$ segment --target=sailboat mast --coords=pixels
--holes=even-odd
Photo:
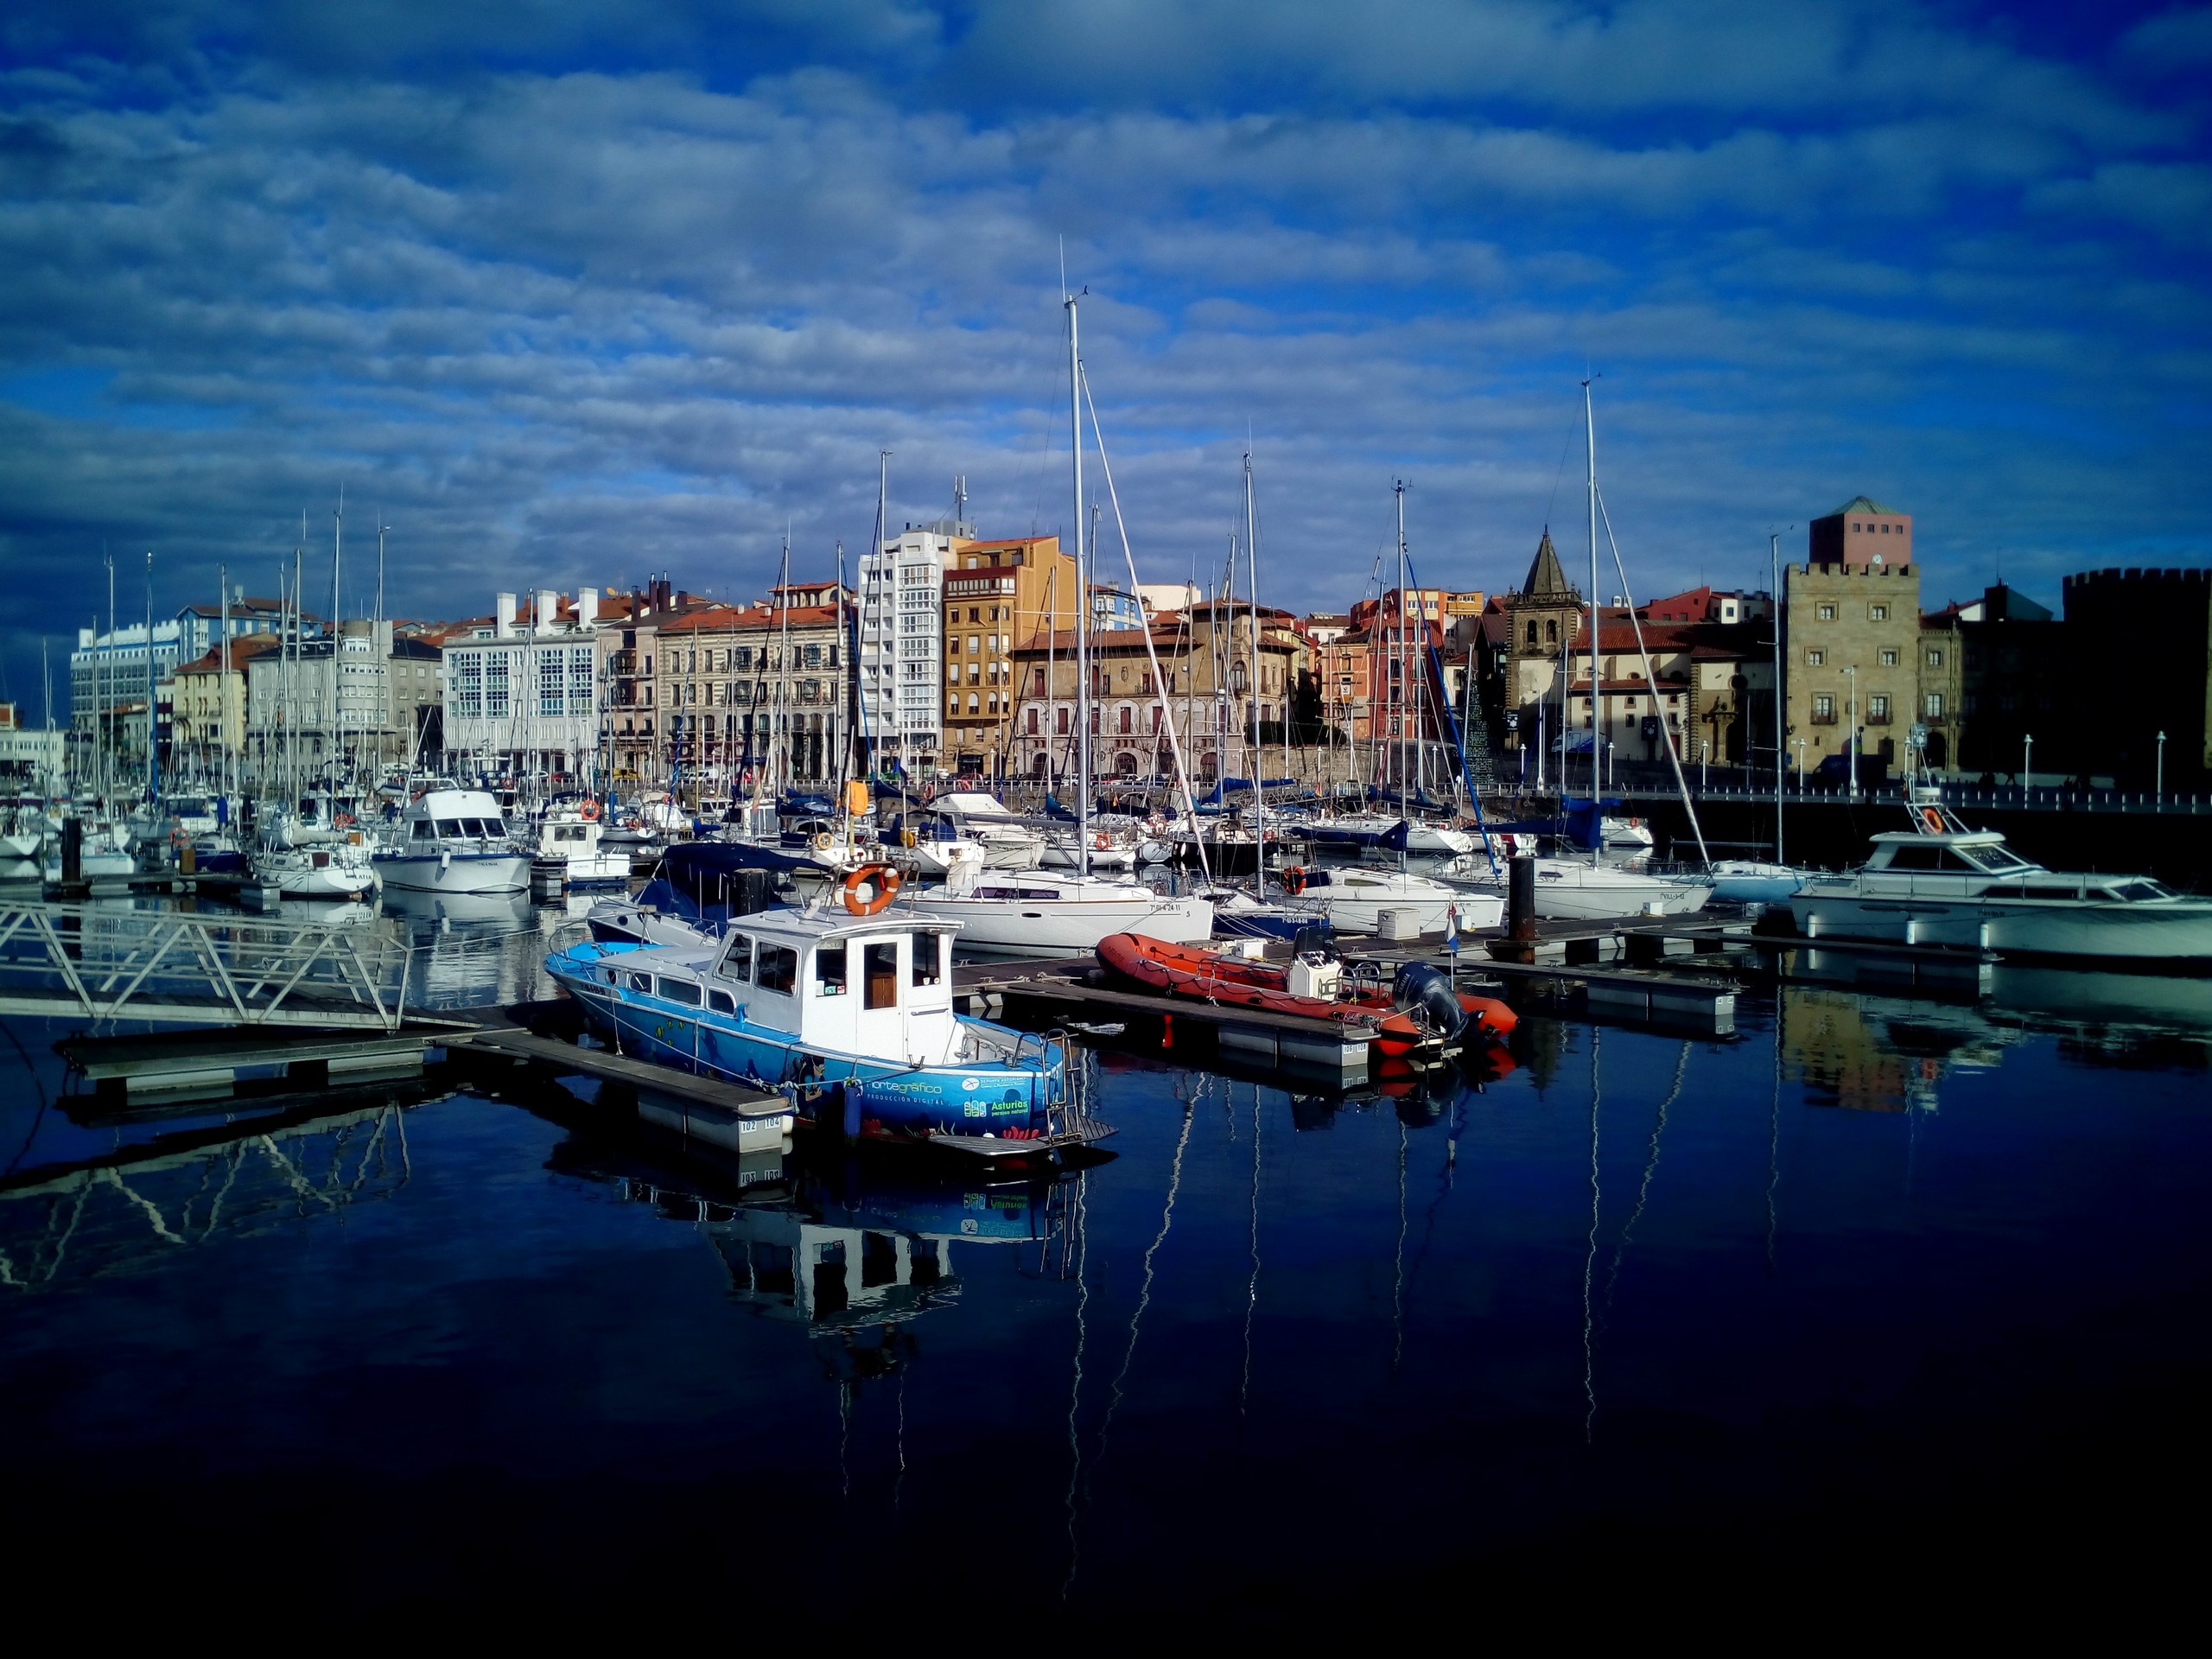
[[[1070,375],[1071,461],[1071,514],[1069,523],[1077,557],[1076,648],[1078,683],[1077,722],[1078,785],[1077,816],[1077,876],[1089,875],[1090,798],[1090,684],[1087,620],[1089,587],[1082,563],[1082,528],[1084,521],[1083,469],[1080,410],[1080,377],[1078,297],[1067,296],[1063,301],[1067,312]]]
[[[1245,518],[1245,550],[1247,558],[1249,638],[1251,661],[1249,695],[1252,737],[1250,761],[1253,770],[1255,890],[1264,892],[1266,809],[1264,790],[1264,756],[1259,697],[1262,675],[1256,589],[1255,512],[1252,459],[1249,449],[1243,457]]]
[[[227,821],[229,798],[232,792],[232,769],[227,718],[231,655],[229,609],[230,594],[226,566],[219,564],[220,649],[220,671],[218,682],[217,725],[220,771],[220,787],[226,805],[225,816]]]
[[[1402,817],[1409,817],[1407,792],[1408,761],[1407,717],[1408,700],[1407,590],[1407,564],[1403,503],[1405,486],[1402,480],[1394,481],[1396,521],[1398,613],[1397,616],[1395,724],[1397,728],[1397,802]]]
[[[1595,472],[1594,424],[1591,379],[1581,382],[1585,395],[1587,467],[1586,474],[1591,588],[1590,605],[1592,704],[1591,798],[1592,814],[1592,866],[1598,865],[1603,842],[1603,826],[1599,760],[1604,716],[1600,682],[1599,582],[1599,547],[1597,537],[1598,496]]]
[[[342,488],[334,518],[334,537],[331,632],[330,641],[329,704],[326,717],[330,735],[327,750],[328,760],[324,768],[326,786],[334,794],[337,785],[340,752],[343,740],[342,723],[339,710],[340,653],[342,644],[342,605],[340,583],[342,553],[343,496]]]
[[[151,579],[155,556],[150,549],[145,555],[145,620],[146,666],[147,801],[151,804],[158,800],[158,760],[156,671],[151,615]]]
[[[1775,734],[1776,862],[1784,863],[1783,830],[1786,732],[1783,690],[1781,631],[1783,616],[1778,558],[1778,534],[1770,533],[1770,625],[1772,647],[1774,728]]]

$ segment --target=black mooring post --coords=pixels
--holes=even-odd
[[[66,887],[80,886],[82,880],[82,860],[83,823],[81,819],[72,817],[64,819],[61,827],[61,882]]]
[[[1535,907],[1535,864],[1534,858],[1522,854],[1509,861],[1509,937],[1512,941],[1528,943],[1536,939]]]

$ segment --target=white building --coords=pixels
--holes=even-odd
[[[126,701],[144,701],[148,690],[148,627],[143,621],[120,625],[105,632],[81,627],[70,661],[72,724],[80,734],[91,731],[102,708],[111,709]],[[172,617],[156,619],[152,625],[153,679],[156,683],[172,677],[181,664],[194,660],[220,642],[225,607],[219,604],[194,603]],[[248,597],[238,588],[228,610],[229,632],[233,639],[276,630],[282,608],[274,601]],[[310,636],[319,633],[321,624],[311,613],[302,618],[302,626]]]
[[[517,621],[517,595],[499,593],[493,621],[444,640],[444,743],[449,766],[459,771],[499,774],[536,773],[592,784],[597,779],[605,636],[597,623],[597,589],[584,588],[566,613],[556,591],[537,592],[531,620]]]
[[[872,753],[884,761],[901,756],[918,769],[934,766],[940,745],[939,702],[944,658],[941,617],[944,572],[957,542],[968,534],[964,525],[942,524],[908,531],[860,559],[860,690],[863,726]]]

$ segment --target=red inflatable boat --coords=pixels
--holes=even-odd
[[[1377,1046],[1385,1055],[1401,1056],[1424,1046],[1451,1043],[1471,1046],[1497,1042],[1517,1023],[1514,1012],[1500,1001],[1457,993],[1443,971],[1423,964],[1405,964],[1393,982],[1351,976],[1333,948],[1300,951],[1285,965],[1127,933],[1109,936],[1096,948],[1098,958],[1109,970],[1158,991],[1211,1002],[1375,1026]]]

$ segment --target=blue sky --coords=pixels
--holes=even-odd
[[[2208,551],[2212,9],[1845,3],[1211,4],[1197,0],[778,0],[464,7],[422,0],[270,9],[226,0],[17,0],[0,22],[0,550],[18,601],[0,620],[10,688],[34,702],[39,633],[65,637],[92,607],[104,541],[133,569],[155,550],[161,608],[212,594],[219,560],[266,592],[307,517],[320,556],[342,485],[353,547],[391,524],[391,594],[403,614],[481,612],[495,588],[637,581],[658,569],[717,594],[756,591],[790,524],[802,571],[868,537],[878,449],[890,448],[893,523],[941,515],[960,472],[987,534],[1058,529],[1068,514],[1059,264],[1087,289],[1085,353],[1146,579],[1207,578],[1240,518],[1238,460],[1250,436],[1261,494],[1263,595],[1304,608],[1349,603],[1390,535],[1392,478],[1408,480],[1408,531],[1425,581],[1497,588],[1517,580],[1548,517],[1572,562],[1580,542],[1579,378],[1594,370],[1605,493],[1638,592],[1763,580],[1767,536],[1863,492],[1914,513],[1930,606],[2005,575],[2053,602],[2063,571],[2113,563],[2202,563]]]

